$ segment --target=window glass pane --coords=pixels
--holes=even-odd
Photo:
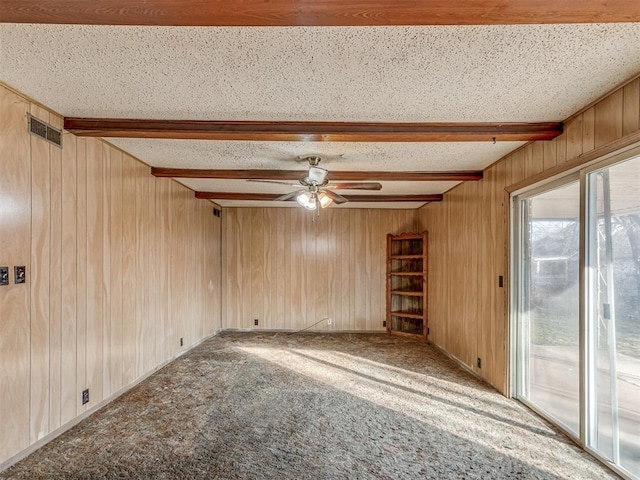
[[[522,237],[521,251],[522,257],[520,303],[521,359],[521,395],[564,425],[577,436],[579,431],[579,291],[580,197],[579,182],[574,182],[521,201]]]
[[[640,472],[640,158],[635,158],[591,174],[588,178],[594,211],[589,212],[591,246],[589,262],[591,276],[591,310],[590,321],[592,366],[594,383],[591,397],[596,404],[591,406],[591,445],[604,456],[631,472]]]

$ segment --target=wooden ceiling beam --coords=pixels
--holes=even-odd
[[[240,2],[233,0],[212,1],[192,0],[146,0],[142,2],[122,0],[3,0],[0,4],[0,22],[11,23],[175,26],[379,26],[402,25],[485,25],[634,22],[640,21],[640,3],[635,0],[591,0],[569,1],[547,0],[428,0],[244,0]]]
[[[244,141],[333,142],[460,142],[527,141],[550,140],[563,133],[563,122],[524,123],[520,122],[500,123],[378,123],[356,122],[293,122],[271,121],[215,121],[78,118],[66,117],[64,121],[64,129],[79,136],[108,137],[217,140]]]
[[[419,194],[415,195],[341,195],[352,202],[437,202],[442,201],[442,194]],[[247,193],[225,192],[211,192],[195,191],[195,197],[199,199],[216,200],[240,200],[263,201],[271,201],[281,196],[281,194]]]
[[[471,181],[483,179],[483,172],[478,170],[470,171],[441,171],[431,172],[409,171],[330,171],[330,178],[333,181]],[[251,179],[256,180],[298,180],[302,175],[306,174],[308,170],[276,170],[262,169],[244,170],[222,169],[191,169],[152,167],[150,172],[157,177],[182,178],[238,179],[243,180]]]

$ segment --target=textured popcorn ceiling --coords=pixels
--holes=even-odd
[[[256,28],[134,27],[0,24],[0,80],[66,116],[228,120],[480,122],[560,121],[640,71],[640,24],[410,27],[324,27]],[[428,170],[484,168],[520,143],[484,144],[328,144],[140,140],[112,139],[113,143],[153,166],[208,168],[301,168],[290,164],[293,157],[315,153],[343,157],[325,164],[329,169]],[[397,192],[390,187],[386,194],[405,192],[403,185]]]
[[[305,170],[309,163],[295,160],[312,155],[321,155],[321,166],[330,170],[419,170],[424,171],[481,169],[493,161],[508,153],[525,142],[478,143],[474,142],[446,143],[396,143],[380,142],[376,143],[336,142],[257,142],[145,139],[110,138],[110,142],[137,157],[153,159],[153,166],[163,167],[231,169],[235,168],[260,169]]]

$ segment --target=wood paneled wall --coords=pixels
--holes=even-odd
[[[63,134],[63,150],[27,133],[27,113],[60,128],[63,119],[0,84],[0,266],[26,265],[27,284],[15,285],[11,271],[11,284],[0,288],[0,464],[129,385],[211,333],[220,329],[221,286],[220,282],[221,220],[213,215],[211,202],[196,200],[190,190],[170,180],[152,177],[147,166],[100,140]],[[80,393],[88,387],[91,401],[82,406]]]
[[[382,323],[385,317],[386,234],[415,231],[415,210],[351,209],[325,209],[314,223],[310,212],[300,208],[225,208],[223,212],[223,275],[224,281],[223,310],[223,329],[278,329],[295,330],[305,328],[326,317],[332,317],[332,324],[328,326],[323,321],[312,329],[317,330],[338,331],[383,330]],[[259,320],[258,326],[254,326],[254,318]]]
[[[430,248],[429,299],[429,311],[430,339],[484,378],[503,393],[507,393],[508,364],[507,359],[508,325],[508,231],[509,197],[507,191],[518,185],[532,184],[551,174],[556,174],[597,157],[598,153],[621,143],[640,140],[640,80],[636,78],[584,111],[567,120],[563,134],[552,141],[534,142],[506,156],[486,170],[482,181],[464,183],[445,194],[443,202],[430,204],[419,210],[419,228],[429,231]],[[498,276],[504,276],[504,288],[498,287]],[[482,368],[477,367],[476,360],[479,356],[482,360]]]

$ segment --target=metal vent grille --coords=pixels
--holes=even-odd
[[[30,115],[28,115],[28,129],[30,133],[39,137],[50,143],[59,147],[62,147],[62,131],[53,127]]]

